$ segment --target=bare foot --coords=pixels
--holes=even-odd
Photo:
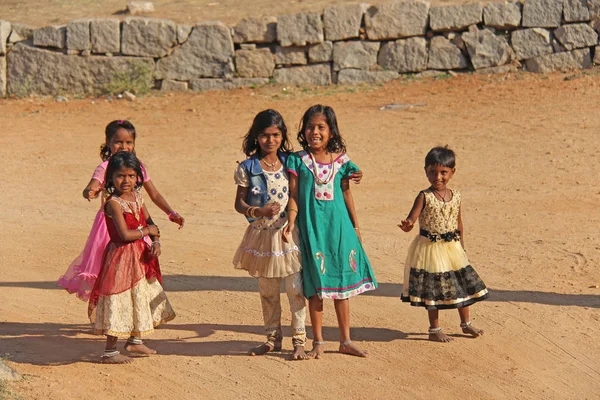
[[[325,344],[324,342],[313,342],[313,346],[312,350],[307,353],[307,358],[310,359],[320,359],[324,352],[324,348]]]
[[[267,343],[262,344],[262,345],[252,348],[248,351],[249,355],[254,356],[259,355],[263,355],[270,352],[276,351],[280,351],[282,349],[280,348],[278,349]]]
[[[134,360],[132,358],[125,356],[121,354],[117,354],[117,355],[109,357],[102,356],[101,361],[104,364],[125,364],[130,363]]]
[[[132,353],[136,353],[146,355],[152,355],[157,353],[157,351],[153,349],[149,348],[144,344],[136,344],[128,343],[124,346],[125,350]]]
[[[294,346],[294,350],[290,358],[290,360],[306,360],[308,356],[305,352],[304,346],[299,345],[295,345],[297,346]]]
[[[476,328],[470,324],[466,325],[468,326],[463,326],[462,329],[463,333],[468,334],[476,338],[477,337],[482,336],[484,333],[484,331],[480,329]]]
[[[365,351],[361,350],[357,345],[355,345],[352,341],[344,343],[340,343],[339,352],[345,354],[352,355],[360,357],[367,357],[369,351]]]
[[[444,343],[453,341],[453,339],[444,333],[441,328],[435,328],[429,330],[429,340],[431,341],[440,342],[444,342]]]

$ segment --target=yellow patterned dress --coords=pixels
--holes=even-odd
[[[488,297],[488,291],[485,285],[475,270],[470,264],[466,254],[460,243],[460,233],[458,229],[458,217],[460,208],[461,196],[457,190],[452,190],[452,199],[446,203],[437,199],[431,190],[424,190],[425,204],[419,218],[420,233],[412,242],[409,248],[405,266],[403,292],[401,297],[402,301],[409,302],[413,306],[422,306],[429,310],[465,307]]]

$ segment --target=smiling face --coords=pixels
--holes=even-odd
[[[132,168],[123,166],[114,172],[112,177],[112,181],[114,185],[115,191],[120,195],[125,193],[132,192],[136,186],[137,181],[138,177],[136,171]]]
[[[430,165],[425,168],[426,175],[430,183],[432,188],[437,191],[441,191],[445,190],[447,184],[454,174],[455,168],[444,167],[444,166],[437,164],[433,164],[435,165]]]
[[[107,144],[110,150],[111,154],[115,154],[120,151],[133,152],[135,144],[135,140],[133,134],[127,130],[123,128],[119,128],[111,138]]]
[[[326,150],[328,142],[331,137],[331,132],[329,126],[325,117],[323,114],[319,114],[310,118],[306,125],[305,130],[305,134],[306,140],[308,144],[312,151],[319,150]]]
[[[257,141],[260,147],[262,157],[269,155],[276,154],[281,146],[283,139],[283,135],[280,129],[277,126],[273,125],[260,132],[257,137]]]

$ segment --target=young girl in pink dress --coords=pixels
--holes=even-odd
[[[104,250],[109,241],[109,237],[106,227],[104,212],[104,199],[101,195],[101,204],[94,221],[88,238],[81,254],[72,262],[63,276],[58,280],[58,284],[72,294],[75,293],[77,297],[84,301],[89,301],[90,292],[98,275]],[[100,155],[103,161],[95,170],[91,179],[83,192],[83,197],[89,201],[97,197],[104,189],[105,174],[108,162],[112,155],[122,151],[135,153],[135,144],[136,134],[135,127],[127,120],[117,120],[109,123],[105,130],[105,142],[101,147]],[[179,224],[181,229],[184,224],[184,218],[172,209],[153,184],[146,169],[142,163],[143,186],[155,205],[168,214],[169,220]]]

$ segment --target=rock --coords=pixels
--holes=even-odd
[[[90,19],[81,19],[79,20],[73,20],[67,23],[67,35],[66,42],[68,51],[75,51],[77,52],[91,49],[90,34]]]
[[[325,35],[325,39],[331,41],[337,41],[356,38],[359,37],[362,18],[366,7],[362,4],[344,4],[342,5],[333,5],[325,8],[323,16]]]
[[[187,41],[169,55],[157,61],[157,79],[169,79],[183,81],[206,77],[222,78],[231,77],[235,70],[233,62],[234,46],[229,28],[221,22],[204,22],[194,27]]]
[[[55,99],[56,102],[68,102],[68,98],[64,96],[58,95],[60,96],[56,96]]]
[[[481,22],[483,9],[481,3],[472,3],[470,4],[455,5],[432,7],[429,12],[430,20],[430,26],[433,31],[459,31],[471,25],[475,25]]]
[[[161,83],[161,91],[170,92],[184,92],[188,90],[188,82],[183,82],[172,80],[163,80]]]
[[[548,30],[541,28],[532,28],[528,29],[518,30],[512,32],[511,37],[512,47],[516,54],[516,58],[519,60],[527,59],[543,55],[551,54],[553,51],[551,41],[550,33]]]
[[[155,10],[154,6],[152,2],[142,1],[132,1],[127,4],[127,10],[130,14],[135,15],[150,13],[154,12]]]
[[[233,38],[234,43],[243,43],[247,42],[264,43],[271,43],[277,41],[277,18],[273,17],[252,18],[254,17],[242,19],[233,29],[234,33]]]
[[[4,97],[6,96],[7,76],[7,70],[6,57],[4,56],[0,56],[0,97]]]
[[[65,48],[66,30],[65,26],[47,26],[39,29],[35,29],[33,33],[33,42],[35,46],[42,47],[51,47],[61,49]]]
[[[368,40],[379,40],[403,38],[407,37],[425,35],[427,29],[429,14],[429,2],[415,0],[411,1],[386,3],[368,8],[365,14],[365,24]]]
[[[279,16],[277,24],[277,37],[280,45],[284,47],[293,46],[304,46],[310,44],[320,43],[324,41],[323,26],[320,13],[308,12],[306,13],[300,13],[289,15]]]
[[[276,69],[273,76],[276,82],[280,84],[303,85],[313,86],[324,85],[330,85],[332,81],[331,69],[329,64],[315,64],[311,65],[301,66],[286,68]]]
[[[277,46],[275,52],[275,61],[276,65],[306,65],[307,63],[306,47],[287,47]]]
[[[125,55],[157,57],[162,57],[166,56],[171,48],[177,41],[177,28],[175,23],[169,20],[155,19],[151,18],[129,17],[123,21],[122,28],[122,34],[121,53]]]
[[[439,70],[463,69],[468,68],[469,64],[467,58],[453,42],[441,36],[434,36],[430,42],[427,68]]]
[[[600,46],[595,46],[594,57],[593,61],[595,65],[600,65]],[[0,60],[0,64],[1,66],[1,62]],[[1,68],[0,70],[1,72]],[[1,86],[0,88],[1,90]]]
[[[556,38],[564,47],[568,51],[580,48],[594,46],[598,44],[598,34],[587,24],[582,23],[578,24],[564,25],[554,30],[554,34]]]
[[[337,42],[333,44],[333,67],[334,71],[338,71],[342,69],[353,68],[367,70],[373,67],[377,64],[377,55],[381,44],[378,42],[356,41],[350,41],[346,42]]]
[[[558,40],[554,39],[552,41],[552,47],[554,51],[554,53],[566,52],[567,50]]]
[[[522,27],[539,27],[552,28],[560,26],[562,17],[563,7],[563,0],[527,0],[523,7]]]
[[[176,29],[177,35],[177,43],[182,44],[187,40],[192,30],[192,26],[183,24],[178,24]]]
[[[272,76],[275,67],[275,63],[271,51],[267,48],[260,48],[262,49],[250,50],[237,50],[235,53],[237,74],[241,77],[250,78],[260,77],[263,78],[268,78]]]
[[[255,43],[246,43],[244,44],[240,44],[240,49],[243,50],[256,50],[257,46]]]
[[[8,366],[4,361],[0,359],[0,382],[6,380],[19,380],[23,377],[20,374]]]
[[[251,87],[264,85],[270,82],[268,78],[232,78],[230,79],[195,79],[190,81],[190,89],[196,91],[228,90],[243,87]],[[208,258],[207,261],[211,261]]]
[[[114,79],[121,79],[125,76],[135,76],[139,84],[145,83],[149,88],[153,83],[154,60],[150,58],[128,57],[107,57],[101,56],[75,57],[56,52],[34,47],[26,43],[22,42],[16,44],[9,53],[7,57],[8,66],[7,71],[7,93],[22,96],[33,94],[44,95],[57,95],[66,93],[75,94],[93,94],[105,92],[107,87],[114,83]]]
[[[417,72],[425,70],[427,67],[428,52],[426,39],[419,37],[403,39],[392,42],[388,42],[383,44],[379,53],[378,60],[378,64],[383,68],[387,70],[402,72]]]
[[[121,42],[120,21],[117,19],[92,19],[90,25],[91,47],[92,53],[98,54],[117,53],[121,52]]]
[[[581,22],[590,20],[590,15],[588,7],[588,0],[564,0],[563,6],[563,10],[564,20],[567,22]]]
[[[33,37],[33,28],[27,25],[19,23],[12,23],[12,32],[9,38],[9,43],[13,44],[22,41],[27,40]],[[0,22],[0,26],[1,24],[3,22]]]
[[[0,55],[2,55],[6,54],[6,50],[7,50],[6,46],[8,39],[11,34],[12,28],[11,23],[7,21],[0,20]]]
[[[344,69],[338,72],[337,83],[341,85],[350,85],[362,83],[375,84],[397,79],[400,75],[394,71],[369,71],[353,69]]]
[[[515,65],[509,64],[510,65],[505,65],[493,67],[482,68],[475,71],[476,73],[481,74],[495,74],[506,73],[517,72],[519,68]]]
[[[588,9],[589,13],[589,16],[591,20],[596,20],[600,19],[600,0],[587,0]]]
[[[559,71],[563,72],[567,71],[587,68],[591,66],[590,50],[586,48],[572,51],[552,54],[533,58],[526,61],[525,66],[527,71],[538,73],[545,73]]]
[[[319,63],[328,62],[332,61],[333,57],[333,43],[330,41],[326,41],[322,43],[309,46],[308,55],[308,61],[311,63]]]
[[[125,99],[129,101],[134,101],[136,100],[136,96],[132,93],[128,91],[124,91],[122,94],[124,99]]]
[[[505,30],[508,29],[516,28],[520,25],[521,19],[521,11],[522,5],[518,2],[506,2],[502,3],[492,3],[486,4],[483,10],[483,15],[484,25],[487,27],[492,27]]]
[[[498,66],[506,64],[510,59],[512,51],[504,38],[495,36],[493,33],[486,29],[475,32],[468,32],[463,34],[462,38],[467,48],[472,64],[475,69]]]

